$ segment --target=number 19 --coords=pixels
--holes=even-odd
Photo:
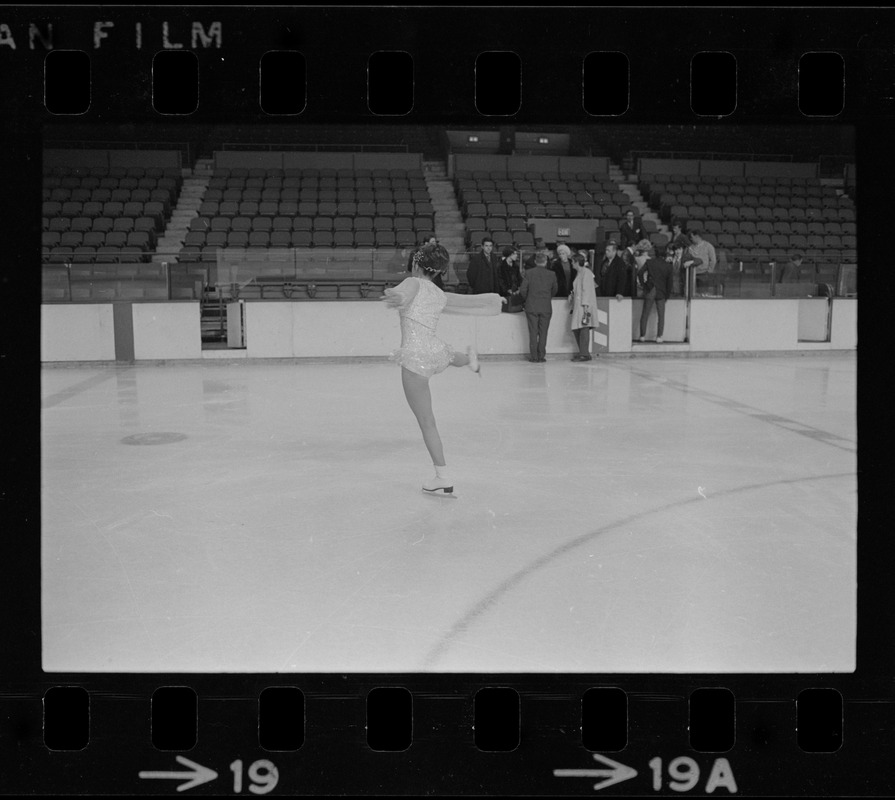
[[[265,760],[260,760],[252,763],[248,771],[250,782],[249,791],[259,795],[271,792],[276,786],[278,782],[278,770],[272,762]],[[241,793],[242,789],[243,760],[236,760],[229,765],[234,775],[234,793]]]

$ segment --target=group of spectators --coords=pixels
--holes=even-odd
[[[545,362],[546,340],[552,314],[552,297],[569,297],[570,323],[580,350],[572,360],[591,361],[589,351],[590,329],[596,325],[596,296],[623,298],[641,297],[644,301],[640,322],[640,341],[644,341],[649,317],[655,307],[658,318],[657,342],[663,343],[665,304],[670,297],[687,297],[714,289],[718,262],[716,250],[699,229],[687,230],[684,222],[673,219],[671,239],[661,254],[646,235],[641,221],[629,210],[619,227],[618,237],[606,241],[602,254],[597,254],[592,265],[586,251],[573,252],[568,245],[560,243],[552,253],[541,238],[535,239],[535,252],[524,260],[516,248],[507,245],[498,253],[490,236],[483,237],[480,250],[470,256],[465,277],[471,294],[498,293],[503,299],[505,312],[523,312],[527,315],[530,340],[530,362]],[[797,252],[781,270],[780,280],[798,280],[803,256]]]
[[[525,271],[533,267],[539,254],[546,255],[548,268],[557,276],[557,297],[569,297],[575,275],[575,261],[570,246],[560,243],[554,252],[549,251],[542,238],[536,240],[534,253],[523,261],[518,250],[508,246],[497,253],[492,239],[486,236],[482,241],[481,249],[470,256],[467,271],[467,280],[471,294],[495,292],[508,299],[508,310],[518,310],[521,305],[518,294]],[[618,237],[607,241],[597,264],[592,266],[600,296],[639,297],[635,251],[646,247],[656,250],[644,234],[641,222],[629,211],[626,220],[621,224]],[[665,248],[665,259],[672,264],[673,285],[669,296],[687,296],[688,268],[695,274],[697,291],[706,289],[712,284],[705,276],[716,271],[718,260],[714,246],[704,239],[700,230],[684,231],[681,223],[675,221],[671,240]]]
[[[640,323],[640,340],[644,341],[649,317],[655,307],[658,318],[657,342],[663,342],[666,299],[675,296],[687,296],[695,282],[698,289],[706,285],[699,277],[715,271],[718,259],[713,245],[704,239],[700,230],[684,231],[684,226],[675,220],[672,237],[663,258],[659,258],[653,245],[646,236],[641,222],[630,210],[620,226],[618,238],[607,241],[597,264],[591,264],[586,251],[574,253],[567,244],[559,244],[552,255],[542,239],[537,239],[535,252],[523,262],[518,251],[512,247],[505,247],[499,256],[495,251],[493,239],[485,236],[481,249],[469,258],[467,281],[472,294],[495,292],[503,297],[505,312],[524,311],[528,319],[531,362],[543,362],[554,297],[569,297],[571,324],[579,349],[573,360],[584,361],[592,359],[589,353],[590,328],[595,326],[597,296],[614,297],[619,301],[627,297],[642,297],[644,301]]]

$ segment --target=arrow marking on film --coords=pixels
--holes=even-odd
[[[181,756],[177,756],[175,760],[183,766],[187,767],[191,770],[187,772],[142,771],[138,773],[140,779],[190,779],[186,782],[176,787],[178,792],[185,791],[218,778],[218,773]]]
[[[634,778],[638,774],[636,770],[599,754],[592,754],[595,760],[605,765],[609,769],[554,769],[554,777],[597,777],[606,779],[595,784],[593,788],[597,790]]]

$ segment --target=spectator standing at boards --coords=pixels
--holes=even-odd
[[[528,323],[530,348],[529,362],[542,363],[546,361],[546,340],[552,313],[552,298],[557,295],[558,285],[556,274],[547,267],[548,261],[546,253],[538,253],[535,258],[535,266],[526,272],[520,287],[520,294],[524,301],[524,307]]]

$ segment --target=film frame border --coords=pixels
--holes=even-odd
[[[2,762],[19,767],[4,774],[0,792],[80,793],[72,778],[81,774],[87,791],[166,793],[172,788],[136,781],[137,772],[175,758],[151,748],[148,723],[148,699],[158,686],[191,686],[200,697],[199,741],[186,757],[226,775],[225,761],[281,761],[279,793],[533,793],[587,793],[591,786],[558,782],[552,769],[585,765],[579,734],[569,730],[580,717],[579,696],[592,686],[619,686],[629,697],[628,746],[616,757],[645,771],[646,758],[691,756],[707,770],[710,756],[691,752],[686,737],[685,699],[694,688],[720,685],[736,693],[738,728],[768,731],[768,741],[744,741],[739,734],[730,760],[742,794],[809,794],[820,784],[830,794],[889,794],[893,783],[884,768],[893,739],[891,668],[892,621],[885,619],[887,524],[873,512],[880,497],[883,443],[861,439],[857,671],[851,675],[569,675],[425,674],[417,675],[45,674],[40,670],[39,503],[32,490],[40,483],[33,452],[16,448],[14,457],[25,466],[9,483],[11,528],[24,535],[3,540],[4,563],[23,566],[17,580],[7,581],[7,609],[22,609],[3,620],[5,686],[0,687]],[[220,52],[197,50],[201,80],[197,120],[268,122],[251,91],[236,93],[226,61],[245,57],[239,50],[253,46],[252,64],[268,49],[297,49],[308,57],[307,121],[334,124],[372,121],[362,92],[324,90],[334,86],[358,88],[357,67],[373,49],[409,51],[431,90],[423,94],[419,78],[412,113],[400,121],[436,125],[486,124],[471,102],[472,83],[458,85],[458,63],[480,52],[510,49],[522,55],[523,83],[518,124],[612,124],[584,113],[570,55],[615,49],[629,54],[632,98],[623,124],[692,124],[684,90],[674,95],[644,77],[671,59],[678,81],[691,54],[709,48],[736,53],[740,76],[752,69],[766,81],[739,80],[737,110],[719,124],[825,124],[805,121],[793,103],[793,73],[778,68],[800,51],[842,52],[845,59],[845,106],[836,123],[856,125],[862,260],[885,262],[882,209],[890,193],[882,178],[892,173],[894,35],[883,30],[887,13],[878,9],[698,9],[515,9],[477,9],[475,26],[455,9],[278,9],[117,7],[15,8],[2,12],[16,36],[32,22],[54,21],[56,46],[93,51],[94,22],[112,16],[145,24],[143,49],[124,48],[111,54],[119,70],[103,70],[94,56],[90,124],[143,124],[159,118],[128,79],[151,51],[148,29],[200,19],[220,18],[226,38]],[[11,191],[1,200],[7,219],[37,206],[43,128],[56,120],[42,110],[39,74],[45,52],[20,45],[14,52],[0,46],[7,67],[0,78],[6,151],[1,155]],[[512,686],[522,697],[522,743],[515,751],[494,756],[472,746],[471,697],[482,686]],[[795,744],[793,701],[802,688],[837,687],[845,703],[845,746],[835,754],[805,754]],[[83,752],[47,752],[40,733],[40,700],[50,687],[80,685],[91,693],[91,745]],[[255,741],[258,695],[269,686],[297,685],[307,698],[305,744],[288,757],[263,751]],[[407,752],[382,754],[367,750],[363,713],[366,694],[379,686],[404,686],[414,694],[414,743]],[[28,340],[5,354],[6,366],[26,390],[10,401],[11,413],[39,428],[32,400],[39,395],[39,338],[33,307],[11,313],[8,341]],[[867,372],[859,369],[859,434],[882,407]],[[8,232],[9,248],[27,257],[37,252],[36,220]],[[860,357],[873,346],[876,298],[865,295]],[[24,297],[40,297],[29,277],[9,274],[4,283]],[[560,55],[547,56],[553,42],[564,42]],[[539,58],[545,68],[538,74],[528,65]],[[634,784],[619,783],[621,793],[634,793]],[[252,31],[239,24],[251,12]],[[365,44],[370,30],[379,41]],[[222,782],[204,787],[221,792]]]

